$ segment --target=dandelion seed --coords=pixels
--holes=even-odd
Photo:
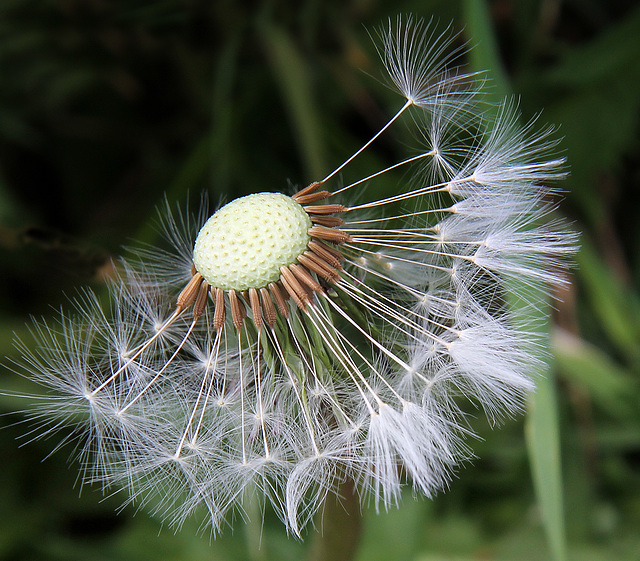
[[[347,478],[356,482],[363,498],[385,508],[398,503],[403,469],[414,489],[430,497],[446,485],[454,468],[469,455],[460,395],[481,406],[491,421],[520,410],[533,385],[529,372],[535,361],[530,336],[504,304],[513,277],[525,287],[560,284],[564,258],[574,250],[575,238],[548,217],[547,182],[562,177],[562,159],[545,157],[553,146],[548,129],[536,134],[532,124],[520,129],[513,104],[504,103],[493,120],[481,111],[472,76],[452,69],[451,39],[418,20],[400,18],[383,32],[380,52],[392,83],[406,100],[390,121],[359,150],[327,176],[293,194],[261,193],[242,197],[195,221],[167,213],[163,222],[176,254],[140,251],[140,263],[124,263],[122,276],[112,284],[110,314],[88,293],[54,325],[45,322],[33,328],[40,345],[33,350],[21,345],[23,371],[56,394],[41,398],[37,419],[44,435],[71,424],[80,433],[79,457],[86,480],[127,489],[131,502],[151,502],[156,513],[179,527],[193,511],[202,511],[214,532],[220,531],[233,512],[241,514],[244,495],[255,492],[270,503],[291,532],[299,535],[329,493]],[[402,122],[414,128],[418,151],[393,164],[337,188],[334,178],[391,126]],[[409,168],[414,174],[394,194],[378,199],[365,198],[373,185]],[[356,204],[350,196],[357,186],[363,194]]]

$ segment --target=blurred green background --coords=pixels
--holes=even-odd
[[[640,5],[629,0],[412,0],[285,0],[281,1],[147,0],[1,0],[0,7],[0,345],[3,356],[12,354],[12,332],[25,337],[28,316],[51,315],[77,287],[89,284],[98,289],[123,245],[158,241],[153,221],[165,195],[171,203],[193,204],[205,189],[214,202],[261,190],[279,190],[320,178],[368,139],[403,102],[376,82],[380,66],[368,33],[399,13],[411,13],[459,29],[475,48],[467,60],[472,69],[489,69],[494,95],[511,92],[519,97],[525,121],[542,110],[541,122],[557,123],[571,170],[561,211],[583,235],[571,286],[556,305],[550,335],[553,366],[527,416],[492,431],[478,418],[477,460],[461,468],[449,491],[430,501],[407,496],[399,509],[378,515],[365,507],[357,560],[639,560],[640,551]],[[239,522],[215,541],[192,525],[175,534],[144,514],[128,508],[116,514],[120,501],[87,486],[79,493],[76,467],[64,451],[44,460],[58,440],[24,444],[20,399],[4,395],[0,403],[0,560],[290,560],[314,557],[320,548],[313,530],[304,543],[288,539],[280,523],[267,516],[263,525]],[[394,138],[379,143],[353,166],[363,174],[394,156]],[[27,385],[2,366],[0,388],[20,392]]]

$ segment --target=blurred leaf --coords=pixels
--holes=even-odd
[[[568,196],[579,203],[594,225],[600,220],[603,209],[598,191],[593,188],[601,173],[617,167],[624,153],[637,139],[638,125],[640,118],[640,45],[640,6],[589,43],[580,47],[573,45],[567,49],[561,61],[546,76],[534,71],[529,77],[530,82],[542,83],[550,96],[544,115],[554,122],[561,123],[561,130],[565,137],[563,144],[566,148],[571,172],[568,182],[572,186]]]
[[[614,417],[623,420],[636,412],[638,393],[631,376],[619,366],[602,350],[564,331],[557,330],[554,334],[552,344],[559,370],[567,379],[582,386],[596,403]]]
[[[232,168],[233,146],[231,139],[233,128],[233,116],[237,104],[233,94],[239,72],[238,59],[241,42],[241,32],[236,32],[231,37],[220,51],[216,66],[212,96],[212,110],[213,120],[211,130],[212,136],[210,149],[211,169],[211,185],[217,193],[228,193],[232,180]]]
[[[477,71],[486,72],[491,80],[489,86],[491,101],[498,102],[511,94],[511,87],[500,56],[487,4],[484,0],[463,0],[465,30],[471,42],[471,49],[469,53],[469,64]]]
[[[561,61],[554,66],[548,77],[554,84],[569,87],[592,87],[595,82],[606,80],[613,77],[620,79],[628,79],[631,72],[637,72],[640,68],[640,61],[637,56],[640,49],[638,38],[640,34],[640,7],[636,7],[632,12],[619,20],[617,24],[611,26],[592,41],[583,46],[567,49]]]
[[[304,61],[301,57],[299,51],[285,31],[271,23],[263,22],[260,29],[266,48],[267,56],[294,128],[298,137],[298,143],[301,155],[305,163],[309,180],[320,178],[326,173],[321,139],[322,135],[321,119],[317,112],[316,104],[313,98],[313,86]]]
[[[546,365],[540,369],[536,394],[532,398],[527,417],[526,431],[528,450],[536,494],[550,547],[555,560],[560,561],[566,559],[566,540],[564,526],[564,509],[562,493],[562,474],[558,417],[553,373],[550,366]],[[474,69],[480,71],[488,68],[487,73],[496,89],[493,100],[498,102],[510,93],[511,89],[499,55],[495,36],[486,2],[475,0],[464,0],[465,17],[470,35],[477,43],[471,54],[471,62]],[[523,309],[528,320],[541,326],[540,329],[547,330],[550,307],[542,294],[530,294],[526,287],[514,286],[508,302],[511,308],[517,315],[519,309]],[[533,310],[529,303],[521,299],[518,294],[528,294],[529,298],[541,303]]]
[[[534,483],[543,521],[553,558],[557,561],[566,560],[566,543],[564,521],[564,510],[562,476],[562,464],[560,450],[560,433],[555,378],[550,368],[544,376],[538,379],[536,391],[530,401],[526,422],[526,436]]]
[[[599,324],[620,353],[635,364],[640,364],[640,301],[637,295],[625,286],[596,252],[588,237],[583,236],[581,249],[577,257],[578,265],[577,274],[596,315]]]

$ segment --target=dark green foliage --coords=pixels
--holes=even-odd
[[[0,4],[0,229],[1,351],[10,355],[12,332],[22,333],[29,314],[47,314],[78,287],[90,283],[98,290],[111,269],[110,261],[133,239],[157,243],[153,220],[165,194],[170,203],[194,204],[205,189],[214,203],[250,192],[287,189],[319,178],[368,139],[403,101],[377,83],[379,63],[367,33],[398,13],[411,12],[463,30],[476,52],[467,60],[476,69],[487,67],[496,92],[518,95],[525,120],[543,110],[540,121],[557,123],[571,174],[565,183],[566,198],[560,209],[583,234],[572,288],[560,296],[549,341],[554,372],[527,422],[528,449],[522,421],[510,421],[496,432],[477,422],[483,440],[472,443],[479,459],[460,471],[449,492],[430,502],[407,496],[398,510],[378,515],[366,508],[357,560],[459,559],[561,560],[563,556],[562,504],[564,500],[568,560],[637,560],[640,547],[640,233],[640,8],[631,1],[592,0],[588,2],[504,1],[339,1],[83,0],[3,0]],[[280,524],[267,513],[264,526],[238,524],[214,542],[191,526],[175,535],[133,508],[117,514],[118,496],[101,501],[100,489],[74,490],[76,465],[67,466],[65,450],[40,463],[58,441],[54,439],[17,447],[30,438],[19,410],[29,405],[14,397],[0,397],[2,462],[0,472],[0,560],[299,559],[310,553],[313,536],[303,544],[287,538]],[[391,159],[394,143],[383,140],[356,164],[365,170]],[[28,392],[28,384],[3,367],[0,371],[0,389]],[[557,436],[563,448],[559,457],[547,446]],[[562,480],[562,498],[551,491]]]

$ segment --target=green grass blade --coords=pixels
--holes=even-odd
[[[537,391],[531,399],[526,426],[526,435],[529,459],[537,498],[548,543],[555,561],[564,561],[566,557],[566,538],[564,522],[564,509],[559,427],[554,369],[543,359],[537,382]],[[474,47],[470,62],[474,70],[486,72],[493,88],[492,100],[500,100],[511,93],[511,88],[499,54],[487,2],[479,0],[463,0],[466,31]],[[548,318],[550,314],[550,307],[541,296],[539,305],[533,308],[513,295],[508,302],[517,317],[522,309],[524,315],[536,325],[542,325],[548,339]],[[512,294],[527,294],[527,287],[519,287],[514,284]],[[535,298],[535,294],[530,294],[530,298]]]
[[[622,355],[626,357],[632,365],[640,365],[640,347],[637,343],[640,339],[640,303],[636,294],[629,290],[615,273],[598,254],[589,238],[583,236],[581,243],[581,249],[577,257],[578,265],[577,273],[582,285],[603,330]]]
[[[566,560],[566,547],[562,474],[557,396],[555,381],[555,374],[551,368],[538,380],[537,389],[530,401],[525,431],[534,485],[547,538],[554,560],[561,561]]]
[[[491,21],[487,3],[482,0],[463,0],[465,27],[465,32],[470,41],[469,63],[474,70],[485,72],[490,79],[490,95],[493,101],[500,101],[512,93],[510,83],[499,54],[497,42]]]
[[[305,63],[291,39],[283,30],[270,23],[264,23],[261,27],[262,38],[266,47],[267,58],[281,92],[286,109],[290,116],[290,120],[297,136],[302,159],[305,165],[309,180],[320,178],[326,173],[322,148],[320,118],[313,98],[312,85]]]

